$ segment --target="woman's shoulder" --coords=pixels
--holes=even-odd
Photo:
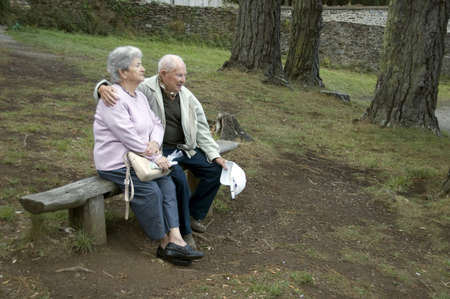
[[[146,96],[142,91],[138,90],[136,90],[136,95],[139,100],[145,100],[145,102],[148,102],[148,100]]]
[[[111,86],[113,86],[116,94],[117,96],[117,103],[125,106],[132,102],[132,98],[119,84],[115,84]]]
[[[121,98],[122,98],[127,95],[127,94],[119,84],[116,83],[111,86],[114,88],[116,94]]]

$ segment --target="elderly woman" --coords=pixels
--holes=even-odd
[[[106,106],[103,101],[98,101],[93,128],[95,141],[94,150],[94,159],[96,168],[100,176],[119,185],[122,191],[125,189],[124,182],[126,175],[126,168],[123,157],[129,151],[143,154],[150,160],[156,163],[162,169],[166,171],[169,167],[169,161],[160,152],[160,148],[163,138],[164,130],[160,121],[151,110],[144,94],[136,90],[137,86],[143,81],[145,70],[141,62],[142,54],[139,49],[131,46],[117,47],[108,55],[107,68],[118,94],[118,103],[113,106]],[[157,251],[157,256],[177,265],[190,265],[192,260],[202,258],[204,253],[192,249],[183,239],[180,233],[175,186],[170,176],[166,176],[152,181],[144,182],[139,180],[132,169],[131,176],[134,186],[134,199],[129,203],[139,223],[150,239],[161,241]]]

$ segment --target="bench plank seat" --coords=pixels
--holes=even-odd
[[[119,188],[113,183],[96,176],[92,177],[86,178],[67,185],[44,192],[24,196],[20,199],[20,202],[25,209],[31,213],[37,214],[65,209],[74,208],[84,205],[88,199],[92,198],[100,194],[112,193],[117,194],[120,192]]]
[[[56,211],[65,209],[69,209],[69,218],[71,225],[83,228],[86,232],[94,237],[96,244],[102,244],[106,243],[106,233],[104,213],[104,198],[118,194],[121,192],[118,186],[111,182],[103,179],[98,176],[93,176],[63,186],[39,193],[26,195],[20,198],[19,200],[24,209],[33,214],[37,214]],[[221,154],[231,151],[238,147],[239,143],[225,140],[217,140]],[[189,174],[188,179],[193,176]]]

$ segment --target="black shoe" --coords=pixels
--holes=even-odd
[[[188,266],[192,264],[192,260],[184,259],[173,257],[169,257],[165,255],[165,250],[159,246],[157,250],[157,257],[162,259],[166,261],[175,265],[182,266]]]
[[[196,242],[195,241],[193,237],[192,233],[184,235],[182,237],[184,240],[192,249],[197,250]]]
[[[206,232],[207,229],[205,225],[203,225],[200,221],[195,219],[192,217],[190,217],[190,223],[192,230],[199,233],[203,233]]]
[[[192,249],[189,245],[181,246],[175,244],[175,243],[169,242],[164,251],[165,256],[175,258],[193,260],[202,258],[204,256],[203,252]]]

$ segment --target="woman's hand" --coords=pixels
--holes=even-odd
[[[159,150],[159,146],[160,147],[158,143],[154,141],[150,141],[147,145],[147,147],[144,153],[144,155],[151,156],[156,154],[160,152]]]
[[[154,162],[164,171],[166,171],[168,170],[170,166],[170,162],[168,161],[166,157],[163,156],[159,158]]]
[[[105,85],[101,85],[98,89],[98,92],[102,99],[106,105],[107,106],[113,106],[116,104],[118,97],[118,96],[115,92],[115,91],[114,87]]]

